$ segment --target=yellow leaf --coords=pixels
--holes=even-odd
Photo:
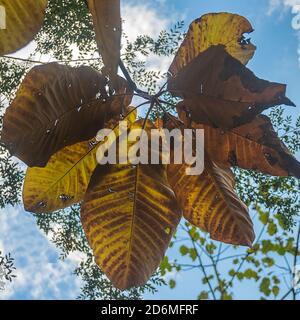
[[[131,165],[114,165],[98,166],[92,177],[82,206],[81,217],[83,226],[89,243],[93,250],[96,262],[117,288],[124,289],[145,284],[161,262],[170,240],[182,216],[174,194],[168,183],[166,173],[166,167],[162,165],[139,165],[135,166]],[[140,121],[131,128],[141,128]]]
[[[23,190],[23,199],[25,210],[30,212],[41,213],[52,212],[72,205],[81,201],[84,195],[93,172],[97,165],[96,156],[97,148],[91,146],[90,141],[84,141],[71,146],[66,147],[52,156],[46,167],[42,168],[34,167],[28,168],[25,179]]]
[[[29,43],[34,37],[40,29],[44,20],[45,11],[48,1],[46,0],[0,0],[0,6],[2,10],[2,14],[0,18],[3,19],[1,28],[0,29],[0,56],[15,52]]]
[[[228,13],[211,13],[203,16],[193,22],[190,26],[185,39],[180,48],[169,70],[173,75],[177,74],[180,70],[200,54],[212,46],[217,45],[224,45],[228,53],[245,65],[252,58],[255,52],[256,48],[254,45],[244,39],[243,34],[246,33],[251,33],[253,29],[249,21],[240,15]]]
[[[171,163],[167,168],[168,179],[182,208],[184,217],[191,223],[196,226],[209,233],[212,239],[230,244],[251,246],[255,236],[252,223],[247,208],[239,198],[234,189],[235,183],[234,175],[230,169],[230,163],[221,164],[211,160],[217,155],[223,151],[227,146],[225,142],[207,132],[207,126],[195,125],[194,123],[191,128],[198,129],[205,129],[204,135],[205,139],[204,147],[205,157],[204,170],[201,175],[188,175],[186,171],[189,167],[187,164],[177,164]],[[183,130],[186,124],[170,114],[166,114],[164,118],[164,127],[170,130],[177,128]],[[176,154],[176,148],[172,151]],[[214,149],[210,149],[212,144]]]
[[[174,165],[172,164],[168,166],[168,176],[170,183],[183,210],[183,215],[189,222],[205,231],[209,233],[212,239],[226,243],[237,245],[251,246],[255,237],[253,229],[253,225],[246,206],[239,198],[234,190],[235,180],[230,168],[219,165],[207,159],[205,165],[205,169],[202,175],[192,176],[186,174],[187,165]]]
[[[26,211],[37,213],[46,213],[51,212],[68,207],[75,203],[79,203],[83,198],[88,186],[91,177],[97,165],[96,155],[98,147],[102,144],[95,139],[82,142],[66,147],[53,155],[45,167],[41,168],[34,167],[27,170],[23,189],[23,202]],[[136,118],[136,111],[131,107],[127,108],[128,114],[124,120],[130,123],[134,122]],[[118,121],[113,119],[104,127],[114,129],[117,138],[119,133],[118,126]]]

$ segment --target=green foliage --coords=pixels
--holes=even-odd
[[[282,215],[271,215],[269,211],[262,210],[258,205],[253,211],[256,217],[255,226],[262,228],[255,243],[251,249],[247,249],[221,244],[214,241],[210,240],[208,236],[187,223],[182,224],[182,231],[178,232],[175,239],[178,243],[183,241],[184,244],[176,247],[184,258],[174,261],[165,258],[163,265],[164,267],[164,275],[168,272],[187,272],[191,270],[198,270],[200,279],[203,284],[198,299],[219,299],[226,300],[236,298],[239,291],[236,288],[246,288],[249,281],[253,284],[257,284],[257,291],[262,295],[255,298],[260,299],[275,299],[292,297],[296,299],[299,292],[292,286],[293,270],[297,264],[300,253],[300,227],[289,230],[282,222]],[[286,285],[286,292],[283,290]],[[193,255],[189,254],[193,251]]]
[[[14,273],[15,269],[16,269],[14,265],[14,260],[11,256],[10,254],[4,255],[3,256],[1,250],[0,253],[0,283],[2,284],[3,281],[7,281],[12,282],[13,278],[17,277],[16,276]],[[1,286],[0,289],[1,291]]]

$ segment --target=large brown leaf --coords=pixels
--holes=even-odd
[[[259,115],[251,122],[242,126],[235,128],[230,131],[226,131],[208,126],[193,124],[193,128],[200,128],[205,130],[205,150],[213,160],[226,165],[237,166],[244,169],[250,169],[274,176],[293,176],[300,179],[300,164],[280,139],[276,133],[269,118],[264,115]]]
[[[259,79],[248,69],[240,62],[227,53],[224,46],[212,46],[194,59],[169,81],[169,89],[172,94],[183,98],[182,107],[191,114],[191,119],[196,122],[207,124],[218,127],[227,128],[233,128],[250,121],[258,114],[264,110],[273,106],[284,104],[294,106],[294,104],[285,96],[286,86],[282,84],[274,83]]]
[[[234,190],[234,178],[229,166],[238,166],[242,168],[257,170],[269,174],[280,176],[294,176],[300,179],[300,164],[280,140],[273,128],[270,120],[267,116],[259,115],[250,123],[228,131],[206,125],[191,123],[184,113],[180,113],[181,120],[169,114],[165,114],[163,126],[169,130],[178,128],[182,130],[186,128],[203,129],[205,138],[205,168],[203,174],[199,176],[191,176],[186,174],[187,165],[181,165],[169,164],[168,169],[168,178],[174,190],[183,210],[184,217],[193,224],[210,233],[212,238],[223,242],[235,244],[250,245],[254,238],[253,227],[247,209],[237,196]]]
[[[45,11],[48,1],[46,0],[0,0],[0,5],[6,14],[0,18],[4,18],[4,25],[0,29],[0,56],[14,52],[20,49],[29,43],[40,29],[44,20]]]
[[[121,289],[127,289],[134,286],[143,285],[149,278],[159,265],[168,247],[169,242],[181,218],[181,212],[178,207],[175,195],[167,181],[166,166],[162,165],[139,165],[135,166],[131,165],[114,165],[98,166],[92,177],[82,206],[81,217],[84,229],[89,243],[93,250],[96,262],[111,280],[115,286]],[[132,128],[141,128],[141,122],[137,122]]]
[[[244,38],[244,33],[251,33],[253,29],[249,21],[240,15],[228,13],[209,13],[192,22],[186,36],[175,57],[170,67],[169,71],[174,75],[195,58],[211,46],[216,45],[224,45],[227,52],[242,63],[245,64],[253,57],[256,47]]]
[[[170,183],[183,210],[184,217],[192,224],[209,233],[212,239],[226,243],[237,245],[251,246],[255,237],[253,225],[246,206],[239,198],[234,190],[235,183],[233,175],[229,167],[221,166],[211,161],[207,158],[205,162],[205,171],[200,175],[186,175],[187,166],[185,164],[181,165],[176,165],[172,164],[168,166],[168,178]]]
[[[123,87],[126,83],[122,80],[122,88],[120,94],[112,97],[107,94],[106,87],[107,81],[103,75],[89,67],[72,68],[55,63],[34,67],[27,75],[22,83],[12,104],[7,108],[4,119],[1,141],[7,146],[11,153],[19,158],[29,166],[45,166],[52,155],[63,147],[93,138],[96,134],[111,117],[120,114],[125,104],[129,103],[131,98],[130,91]]]
[[[120,58],[121,38],[122,33],[121,26],[120,0],[88,0],[88,5],[93,18],[94,25],[96,34],[96,38],[99,50],[103,60],[108,75],[110,75],[112,81],[116,80],[119,62]]]
[[[275,176],[293,176],[300,179],[300,164],[287,147],[280,139],[273,127],[270,119],[264,115],[259,115],[249,123],[230,130],[226,130],[192,122],[186,116],[185,112],[179,112],[180,119],[169,115],[164,120],[164,125],[168,128],[179,128],[183,130],[185,128],[204,129],[204,143],[205,151],[210,159],[225,166],[237,166],[241,168],[258,171],[267,174]]]

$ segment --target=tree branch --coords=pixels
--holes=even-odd
[[[132,79],[122,60],[120,58],[119,66],[124,76],[128,82],[130,87],[133,91],[137,93],[142,97],[149,100],[151,97],[148,93],[139,89],[136,84]]]

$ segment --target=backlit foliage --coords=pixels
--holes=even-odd
[[[228,13],[208,14],[193,22],[177,53],[172,51],[169,41],[180,42],[181,36],[175,31],[169,36],[162,32],[157,42],[141,37],[133,44],[128,44],[123,58],[121,52],[121,28],[120,1],[88,0],[88,4],[95,30],[83,31],[94,35],[104,67],[100,70],[99,60],[95,59],[94,68],[85,66],[71,67],[62,63],[49,63],[29,69],[13,100],[3,97],[8,105],[4,116],[0,144],[28,166],[23,191],[23,201],[26,210],[43,215],[81,203],[81,223],[96,262],[116,287],[122,290],[145,284],[160,264],[182,216],[195,226],[208,233],[212,239],[235,245],[252,246],[255,236],[251,219],[247,208],[235,191],[235,180],[232,169],[237,167],[276,176],[300,178],[300,164],[279,138],[267,116],[260,114],[265,110],[282,104],[295,106],[285,95],[286,86],[257,78],[245,65],[253,56],[256,48],[243,34],[254,30],[248,20],[240,16]],[[97,165],[94,152],[100,143],[94,139],[98,131],[126,118],[130,128],[154,128],[158,122],[166,128],[176,127],[182,130],[201,128],[205,130],[205,172],[199,176],[187,176],[183,167],[176,165]],[[134,64],[134,45],[145,53],[175,54],[164,86],[161,90],[157,88],[158,75],[151,73],[141,75],[143,64]],[[22,33],[21,38],[19,28],[9,27],[0,34],[0,55],[15,51],[31,41],[44,18],[45,1],[39,1],[42,8],[34,7],[38,17],[29,32]],[[129,108],[133,95],[144,99],[150,110],[144,119],[129,119],[135,109]],[[28,7],[21,10],[7,10],[8,21],[18,18],[19,23],[25,23]],[[54,46],[45,49],[59,58],[59,50]],[[85,45],[83,36],[76,39],[79,49]],[[161,122],[155,121],[154,110],[165,119]],[[53,16],[53,6],[49,0],[48,14]],[[42,33],[49,28],[46,15]],[[138,86],[149,84],[147,93]],[[46,42],[41,36],[38,40],[38,46]],[[118,66],[123,73],[124,79],[118,75]],[[78,7],[78,13],[83,11],[82,2]],[[63,46],[68,47],[68,39],[64,40]],[[11,91],[17,90],[12,84]]]

